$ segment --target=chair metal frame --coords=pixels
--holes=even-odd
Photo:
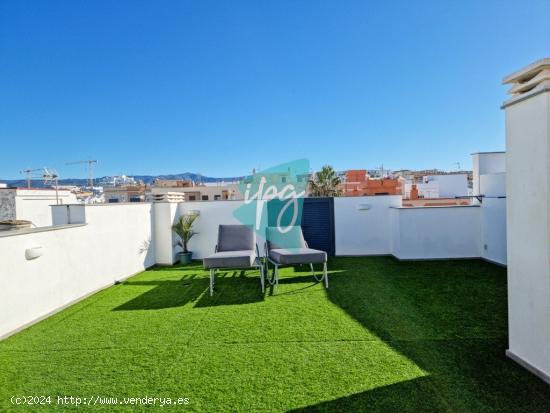
[[[270,258],[269,253],[268,240],[264,244],[265,261],[266,269],[266,278],[269,284],[273,286],[277,287],[279,283],[279,267],[285,265],[294,265],[292,264],[281,264],[277,263]],[[327,265],[327,261],[323,261],[323,273],[321,277],[318,277],[315,273],[313,263],[309,263],[312,274],[314,278],[317,282],[322,282],[324,279],[325,286],[328,290],[328,280]],[[274,268],[272,278],[269,277],[269,263],[273,264]],[[308,244],[304,241],[307,249],[309,248]]]
[[[210,296],[213,296],[213,294],[215,283],[215,278],[217,270],[226,269],[242,269],[259,268],[260,273],[261,290],[263,294],[265,291],[264,267],[260,257],[259,250],[257,242],[255,245],[256,251],[256,257],[252,266],[248,267],[224,267],[210,268],[210,287],[209,285]],[[218,245],[216,244],[214,253],[218,253]]]

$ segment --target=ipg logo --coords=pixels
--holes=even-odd
[[[239,190],[244,196],[244,204],[233,212],[234,217],[242,223],[253,227],[260,236],[265,237],[266,227],[277,227],[280,233],[287,233],[295,226],[301,226],[303,202],[306,192],[309,179],[309,160],[302,159],[278,165],[264,170],[243,179],[239,184]]]

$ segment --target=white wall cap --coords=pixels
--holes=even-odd
[[[545,92],[550,91],[550,58],[543,58],[504,78],[502,84],[513,84],[508,92],[512,97],[502,105],[503,109],[511,105]]]
[[[550,69],[550,58],[544,58],[534,62],[523,68],[505,77],[502,82],[503,84],[520,83],[524,83],[530,80],[536,76],[540,72],[545,69]]]

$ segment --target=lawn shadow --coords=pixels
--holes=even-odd
[[[401,262],[391,257],[375,257],[358,259],[332,259],[328,268],[337,268],[339,272],[329,275],[329,288],[326,292],[328,298],[397,352],[405,356],[429,375],[429,384],[448,405],[444,410],[463,411],[550,411],[550,392],[547,385],[505,357],[507,342],[506,270],[480,260]],[[425,411],[421,405],[426,399],[425,385],[418,386],[414,380],[308,407],[305,411],[339,411],[351,409],[351,411],[369,410],[373,407],[386,405],[386,411]],[[414,402],[410,405],[402,397],[413,398]]]
[[[195,308],[214,306],[232,305],[251,304],[263,301],[266,294],[261,292],[260,278],[257,270],[219,270],[216,275],[215,287],[213,297],[207,292],[201,296],[194,306]]]
[[[196,300],[208,287],[208,280],[196,274],[188,274],[176,280],[134,281],[127,281],[121,284],[120,287],[145,286],[153,286],[155,287],[123,304],[113,309],[113,311],[154,310],[177,307],[183,306],[188,303]]]
[[[434,390],[429,377],[420,377],[418,378],[396,383],[359,393],[329,401],[322,402],[312,406],[290,410],[290,412],[295,413],[332,412],[398,412],[402,413],[413,412],[439,412],[448,411],[442,400]]]

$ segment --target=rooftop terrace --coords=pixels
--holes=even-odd
[[[12,395],[92,396],[121,397],[189,397],[185,411],[434,411],[453,412],[480,411],[550,412],[550,393],[547,385],[507,358],[506,269],[480,260],[402,262],[390,257],[358,258],[334,258],[329,261],[330,289],[314,284],[308,271],[297,268],[283,268],[278,292],[260,293],[256,272],[227,272],[220,277],[214,297],[207,293],[208,278],[200,263],[186,267],[155,267],[92,296],[1,342],[0,350],[0,411],[45,411],[39,406],[14,407],[9,401]],[[121,405],[96,405],[84,411],[150,411],[146,407]],[[55,407],[74,411],[72,405]],[[166,407],[166,411],[178,411],[182,409]]]

